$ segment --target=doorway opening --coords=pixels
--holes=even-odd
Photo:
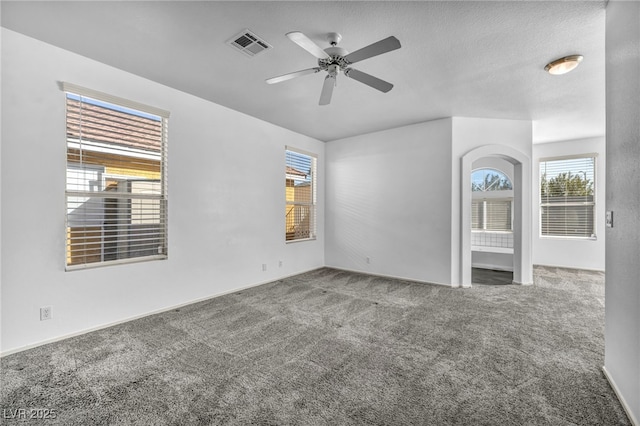
[[[495,270],[482,268],[478,268],[472,267],[472,284],[474,285],[478,284],[485,285],[509,285],[513,284],[513,271]]]
[[[462,157],[461,192],[461,230],[460,274],[462,287],[470,287],[472,283],[472,246],[479,248],[478,239],[501,240],[491,245],[509,245],[513,247],[494,247],[484,250],[491,253],[492,261],[496,262],[500,254],[511,256],[512,282],[516,284],[531,284],[533,280],[533,273],[531,253],[531,169],[530,158],[525,154],[509,146],[497,145],[486,145],[471,150]],[[486,192],[481,198],[493,199],[487,203],[473,203],[473,188],[470,179],[473,170],[488,166],[486,164],[499,164],[498,170],[507,168],[510,173],[511,198],[493,194],[489,197]],[[511,227],[511,232],[505,232],[499,237],[493,234],[502,231],[485,228],[500,227]],[[482,235],[472,237],[472,226],[483,226]],[[502,215],[491,224],[490,211],[502,211]],[[496,184],[500,183],[500,174],[497,178],[489,177],[489,186],[496,179]],[[486,216],[481,222],[481,213]],[[480,214],[480,205],[483,209]],[[502,198],[501,202],[496,201]]]
[[[471,239],[472,283],[488,284],[492,282],[503,283],[506,279],[510,284],[513,279],[513,210],[514,199],[513,180],[514,168],[513,164],[499,157],[483,157],[473,162],[470,179],[471,191]]]

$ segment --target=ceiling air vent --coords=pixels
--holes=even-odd
[[[228,44],[248,56],[252,57],[264,51],[272,48],[273,47],[249,30],[246,29],[241,32],[227,41]]]

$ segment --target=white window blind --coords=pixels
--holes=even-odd
[[[66,269],[72,269],[116,263],[167,258],[167,112],[128,101],[120,99],[75,86],[63,84],[66,95],[66,140],[67,150],[66,217],[67,234],[66,245]]]
[[[485,200],[485,210],[486,214],[485,218],[486,230],[511,231],[512,229],[511,219],[512,217],[511,210],[512,202],[511,200]]]
[[[498,199],[488,199],[484,200],[472,200],[472,230],[499,231],[512,231],[512,199],[506,199],[502,200]]]
[[[484,230],[484,204],[482,200],[472,200],[472,230]]]
[[[551,236],[589,238],[595,238],[595,156],[585,156],[578,158],[547,159],[540,162],[540,232],[542,236]]]
[[[285,215],[285,241],[291,241],[309,239],[314,239],[316,235],[316,179],[317,159],[315,155],[287,147],[285,151],[285,192],[286,196]]]

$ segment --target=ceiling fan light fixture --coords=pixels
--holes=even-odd
[[[577,67],[583,59],[583,55],[571,55],[555,60],[546,65],[544,69],[550,74],[555,75],[560,75],[565,74],[571,71]]]

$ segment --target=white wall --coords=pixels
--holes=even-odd
[[[239,288],[324,266],[324,143],[309,138],[10,31],[2,28],[2,205],[1,220],[2,337],[0,350],[4,352]],[[57,85],[61,80],[169,110],[169,260],[65,272],[65,96]],[[318,240],[284,244],[284,148],[286,144],[318,154]],[[53,320],[39,322],[39,307],[53,305]],[[261,268],[263,262],[269,266],[265,273]]]
[[[606,35],[607,143],[606,210],[614,212],[614,228],[606,228],[605,345],[605,371],[636,425],[640,424],[640,219],[640,103],[640,3],[613,0],[608,3],[606,11]]]
[[[513,271],[513,254],[488,252],[484,251],[472,251],[472,267],[477,268],[508,271]]]
[[[0,354],[2,353],[2,349],[1,340],[3,325],[2,302],[2,287],[3,289],[2,280],[3,275],[2,270],[2,233],[2,199],[1,195],[2,181],[2,134],[1,130],[2,126],[2,120],[0,119]],[[0,82],[2,81],[3,73],[1,62],[1,57],[0,59]],[[2,33],[0,30],[0,50],[2,47]],[[3,102],[0,102],[0,118],[2,117],[2,106]],[[2,88],[0,83],[0,95],[1,97]]]
[[[533,166],[532,171],[533,189],[532,193],[533,221],[533,264],[596,270],[605,270],[605,233],[604,229],[605,199],[605,156],[605,137],[599,137],[593,138],[540,144],[533,145]],[[596,240],[578,239],[568,239],[540,236],[540,179],[539,162],[541,158],[546,158],[573,155],[590,154],[597,153],[596,164],[596,213],[595,217],[596,225]]]
[[[442,284],[460,285],[461,228],[461,159],[463,154],[476,147],[490,144],[518,149],[530,158],[531,148],[531,121],[522,121],[453,117],[330,142],[326,148],[327,163],[326,238],[325,260],[329,266],[384,275],[389,275]],[[470,175],[464,182],[469,186]]]
[[[443,119],[329,142],[326,146],[327,167],[326,232],[326,246],[325,259],[328,266],[443,284],[450,284],[451,206],[450,202],[451,186],[451,119]]]
[[[513,164],[500,157],[484,157],[474,161],[472,165],[473,170],[485,168],[490,168],[498,170],[504,173],[509,179],[513,184],[514,176],[514,168]]]

